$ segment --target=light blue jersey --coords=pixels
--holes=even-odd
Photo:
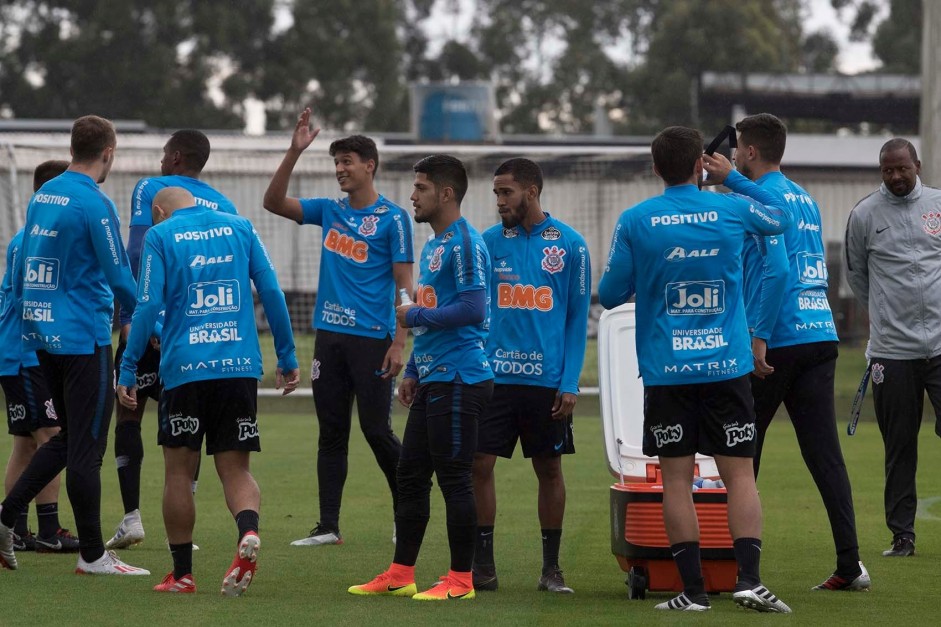
[[[23,230],[19,230],[14,236],[9,244],[6,255],[6,268],[0,287],[0,346],[5,347],[0,352],[0,376],[15,376],[19,374],[21,367],[26,368],[38,366],[38,361],[35,352],[19,350],[22,345],[22,311],[13,295],[12,282],[13,270],[17,263],[23,237]]]
[[[91,355],[97,346],[110,346],[112,340],[113,302],[115,298],[130,312],[135,306],[135,283],[120,234],[120,224],[114,204],[88,175],[72,171],[67,171],[44,184],[33,196],[28,207],[21,256],[15,268],[13,287],[16,297],[22,299],[24,350],[43,350],[55,354]]]
[[[792,220],[782,200],[732,171],[725,184],[750,196],[701,192],[693,185],[668,186],[662,195],[647,200],[624,212],[616,225],[606,270],[598,289],[603,307],[615,308],[636,293],[636,341],[639,365],[645,386],[692,384],[725,380],[744,376],[752,371],[752,357],[742,292],[742,250],[747,232],[768,235],[780,234]]]
[[[224,195],[206,183],[198,179],[180,175],[168,175],[164,176],[145,178],[138,181],[132,193],[132,212],[130,226],[153,226],[152,209],[153,199],[160,190],[169,187],[181,187],[193,194],[197,205],[231,214],[239,215],[235,205]]]
[[[266,250],[248,219],[200,207],[176,210],[171,217],[150,229],[145,238],[137,307],[132,319],[131,331],[121,365],[119,383],[128,386],[136,385],[136,369],[161,310],[166,311],[161,342],[160,371],[166,390],[194,381],[229,378],[262,378],[262,367],[252,294],[252,283],[257,290],[273,334],[279,367],[285,372],[297,368],[293,336],[284,297]]]
[[[300,200],[303,213],[303,223],[322,226],[322,243],[317,300],[313,315],[312,328],[381,339],[395,334],[396,329],[394,303],[396,286],[393,275],[393,263],[410,263],[414,261],[412,220],[405,211],[380,195],[376,203],[362,209],[351,209],[348,199],[309,198]]]
[[[816,202],[804,189],[778,172],[770,172],[755,181],[761,188],[774,194],[785,202],[794,220],[782,236],[749,238],[744,247],[744,266],[746,315],[754,336],[767,340],[768,348],[774,348],[816,342],[838,340],[827,295],[828,289],[828,275],[822,238],[820,213]]]
[[[591,293],[591,274],[589,254],[584,238],[571,227],[546,214],[546,218],[528,233],[520,226],[508,229],[498,224],[485,231],[483,238],[489,252],[492,269],[491,292],[491,327],[486,346],[496,384],[519,384],[554,388],[563,393],[578,394],[578,381],[584,360]]]
[[[428,308],[442,308],[458,303],[460,293],[475,290],[489,291],[490,266],[489,255],[481,235],[462,217],[453,223],[440,234],[426,243],[419,259],[420,270],[416,304]],[[414,345],[411,359],[417,369],[420,383],[434,382],[453,382],[458,376],[465,385],[493,379],[493,374],[484,348],[489,327],[489,308],[483,323],[445,328],[428,328],[414,338]]]

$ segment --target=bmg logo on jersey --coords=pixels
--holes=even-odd
[[[52,290],[56,290],[58,286],[59,270],[59,260],[51,258],[30,257],[26,259],[24,283],[24,288],[29,289]]]
[[[667,284],[665,296],[668,315],[712,315],[724,312],[725,283],[722,279],[715,281],[694,281],[676,282]]]
[[[189,304],[186,310],[186,316],[200,316],[217,313],[234,312],[240,310],[240,289],[238,280],[222,280],[189,284],[188,293]]]
[[[800,271],[800,279],[801,283],[811,285],[826,286],[828,281],[828,273],[823,255],[819,254],[804,252],[797,253],[797,260]]]

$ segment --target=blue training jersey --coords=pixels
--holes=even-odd
[[[641,375],[646,386],[692,384],[725,380],[744,376],[752,371],[752,356],[742,293],[742,250],[747,232],[771,235],[782,232],[791,220],[783,201],[733,171],[725,184],[752,197],[702,192],[693,185],[668,186],[662,195],[647,200],[624,212],[616,225],[606,270],[598,289],[602,305],[609,309],[624,303],[636,292],[636,345]]]
[[[262,366],[252,293],[253,283],[263,305],[274,339],[279,368],[286,371],[297,368],[293,336],[285,300],[266,250],[248,219],[200,207],[177,210],[170,218],[148,230],[145,240],[138,296],[138,307],[133,316],[130,335],[122,361],[119,383],[128,386],[135,385],[137,363],[145,349],[160,311],[166,311],[161,341],[161,377],[167,390],[193,381],[230,378],[262,378]]]
[[[167,175],[157,177],[143,178],[137,182],[132,194],[130,226],[153,226],[152,209],[153,199],[160,190],[169,187],[181,187],[189,191],[194,197],[197,205],[231,214],[239,215],[235,205],[224,195],[206,183],[198,179],[180,175]]]
[[[303,213],[303,223],[322,226],[322,242],[317,299],[313,314],[312,328],[374,338],[384,338],[395,333],[395,284],[392,264],[414,262],[412,218],[403,210],[380,195],[376,203],[362,209],[351,209],[348,199],[309,198],[300,200]]]
[[[12,276],[22,244],[23,230],[21,229],[13,237],[7,248],[6,259],[6,268],[0,287],[0,346],[6,347],[0,353],[0,376],[18,376],[21,367],[27,368],[38,366],[38,360],[34,351],[21,350],[22,344],[22,321],[25,316],[31,316],[33,312],[23,312],[13,294],[12,283]]]
[[[746,315],[754,336],[767,340],[768,348],[773,348],[838,339],[828,299],[828,277],[819,208],[813,198],[801,187],[779,172],[769,172],[755,182],[784,201],[794,219],[782,236],[748,238],[744,250],[744,267]]]
[[[491,327],[486,346],[496,383],[551,387],[563,392],[578,394],[578,382],[584,360],[591,293],[591,274],[589,254],[584,238],[569,226],[548,215],[528,233],[520,225],[508,230],[498,223],[484,232],[483,238],[489,252],[492,269],[491,292]]]
[[[44,184],[33,196],[28,207],[21,254],[15,268],[13,287],[16,297],[21,298],[24,313],[23,330],[24,350],[43,350],[56,354],[92,354],[97,346],[110,346],[112,339],[113,302],[115,298],[130,312],[135,306],[135,283],[120,234],[120,224],[114,204],[88,175],[69,170]]]
[[[458,304],[460,292],[476,290],[489,291],[490,266],[489,255],[481,235],[462,217],[450,225],[439,235],[428,241],[423,248],[419,261],[420,269],[416,302],[420,307],[437,308]],[[415,336],[412,357],[421,383],[434,382],[452,382],[459,376],[462,383],[471,384],[492,379],[493,375],[484,347],[489,327],[489,308],[483,323],[445,328],[428,328]]]

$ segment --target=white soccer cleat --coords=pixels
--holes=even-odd
[[[784,602],[779,599],[762,584],[759,583],[752,588],[739,591],[733,593],[733,601],[741,607],[762,612],[791,613],[791,609]]]
[[[18,566],[14,551],[14,545],[15,535],[12,529],[0,523],[0,568],[15,570]]]
[[[697,603],[692,600],[684,593],[680,594],[666,602],[655,605],[655,609],[660,610],[695,611],[699,612],[711,609],[711,605]]]
[[[75,574],[103,575],[127,575],[131,576],[150,575],[150,571],[142,568],[132,566],[121,561],[113,551],[106,551],[101,557],[93,562],[87,562],[80,556],[75,570]]]
[[[145,539],[145,533],[142,524],[139,508],[126,514],[121,522],[116,529],[114,536],[106,542],[106,549],[124,549],[140,543]]]
[[[291,546],[307,546],[330,545],[343,545],[343,539],[338,530],[328,528],[319,523],[310,533],[307,537],[291,542]]]

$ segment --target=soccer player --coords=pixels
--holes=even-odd
[[[117,140],[111,121],[90,114],[74,121],[71,134],[71,162],[67,171],[44,185],[30,200],[25,226],[22,253],[14,269],[13,288],[15,298],[22,299],[31,312],[23,324],[23,350],[35,350],[49,386],[61,431],[38,450],[0,508],[0,556],[10,567],[17,565],[12,550],[12,525],[31,500],[64,468],[68,469],[66,481],[80,542],[77,574],[148,575],[149,571],[125,564],[104,547],[100,523],[100,471],[114,399],[111,335],[114,298],[130,311],[135,307],[135,284],[120,235],[120,225],[113,202],[98,187],[112,169]]]
[[[478,232],[461,216],[460,204],[468,187],[466,171],[458,159],[445,155],[433,155],[420,160],[414,167],[416,174],[412,196],[416,222],[429,224],[435,233],[421,251],[417,303],[401,305],[396,311],[399,323],[414,330],[415,342],[399,392],[399,402],[410,408],[403,439],[403,447],[398,469],[399,498],[395,516],[398,535],[393,562],[388,570],[367,583],[348,588],[351,594],[405,596],[425,601],[475,598],[471,572],[477,519],[473,491],[472,468],[477,445],[477,422],[493,391],[493,375],[484,348],[489,323],[488,288],[490,268],[488,252]],[[451,560],[450,571],[428,590],[417,594],[414,569],[429,518],[432,473],[444,495]]]
[[[117,389],[118,400],[132,411],[137,407],[137,363],[147,346],[161,309],[166,311],[161,341],[161,371],[164,382],[158,441],[163,447],[165,463],[164,517],[174,568],[154,590],[181,593],[196,592],[192,563],[192,533],[195,522],[195,507],[191,486],[205,436],[207,453],[213,456],[228,506],[237,523],[239,538],[236,556],[223,580],[222,593],[239,597],[251,583],[260,546],[258,532],[260,491],[249,469],[250,451],[260,451],[257,411],[257,383],[263,373],[251,289],[254,284],[270,324],[278,359],[276,384],[289,394],[300,382],[287,306],[268,254],[249,220],[198,205],[193,195],[183,188],[171,187],[160,191],[153,200],[154,225],[145,238],[137,309],[133,318]],[[191,263],[201,257],[207,264]]]
[[[412,226],[407,212],[376,192],[374,181],[380,160],[374,141],[359,134],[332,142],[329,148],[340,190],[348,195],[344,199],[313,198],[297,199],[286,195],[294,165],[320,131],[310,127],[310,108],[300,114],[288,151],[265,192],[264,205],[268,211],[299,223],[322,226],[322,247],[317,298],[312,325],[317,332],[311,369],[311,384],[319,428],[317,464],[320,519],[307,537],[291,542],[295,546],[342,544],[339,520],[342,493],[348,470],[348,447],[354,397],[361,428],[391,491],[394,511],[397,497],[396,469],[402,445],[391,429],[391,403],[394,377],[401,371],[407,331],[396,326],[394,304],[398,302],[398,290],[412,291]]]
[[[772,420],[782,402],[790,415],[803,458],[819,490],[828,514],[837,557],[836,571],[814,590],[863,590],[871,588],[871,578],[860,560],[851,487],[837,433],[833,391],[838,340],[827,296],[828,281],[819,207],[811,196],[781,172],[780,165],[786,144],[787,126],[772,114],[764,113],[746,117],[735,126],[740,134],[734,160],[738,171],[786,204],[794,220],[781,236],[746,238],[744,250],[744,292],[747,318],[751,331],[755,370],[750,383],[755,402],[757,438],[754,468],[757,479],[763,443]],[[728,175],[724,161],[716,172],[716,179],[725,179]]]
[[[524,457],[530,458],[538,480],[538,514],[542,533],[543,565],[537,589],[571,594],[572,589],[565,584],[558,562],[566,495],[561,456],[574,453],[572,413],[578,397],[578,381],[584,359],[591,286],[590,261],[586,243],[578,232],[542,210],[540,199],[543,186],[542,170],[532,160],[517,158],[503,162],[494,172],[493,188],[501,221],[482,234],[490,255],[493,274],[490,289],[492,320],[486,347],[495,378],[494,395],[479,422],[478,450],[474,462],[474,489],[478,518],[477,540],[474,564],[474,589],[495,591],[498,585],[493,549],[496,502],[494,468],[497,456],[510,458],[519,439]]]
[[[185,129],[174,132],[163,148],[163,157],[160,163],[161,176],[141,179],[135,186],[131,200],[131,218],[127,254],[135,277],[139,276],[139,265],[144,236],[153,223],[151,210],[153,199],[159,191],[171,186],[181,187],[190,191],[196,199],[197,205],[235,215],[239,214],[234,205],[228,198],[198,178],[210,156],[210,143],[206,135],[197,130]],[[115,453],[119,483],[125,514],[114,535],[105,545],[109,548],[126,548],[141,542],[145,536],[140,510],[140,475],[144,451],[141,433],[141,423],[148,397],[158,402],[162,388],[159,369],[160,353],[153,345],[149,344],[138,362],[137,384],[138,388],[138,403],[135,410],[129,410],[120,403],[116,403]],[[122,328],[115,358],[115,377],[120,372],[131,316],[129,312],[121,311]],[[192,488],[195,493],[195,477]]]
[[[655,607],[662,610],[704,611],[710,608],[701,569],[698,521],[692,497],[692,482],[696,452],[713,456],[728,492],[728,521],[739,571],[732,600],[743,607],[770,612],[791,612],[787,606],[761,584],[759,571],[762,517],[752,462],[755,452],[755,418],[749,378],[752,360],[742,292],[742,247],[747,233],[770,235],[782,233],[791,221],[786,207],[780,199],[733,170],[723,182],[728,188],[756,199],[700,192],[696,184],[702,180],[703,163],[727,162],[723,156],[704,156],[702,135],[692,128],[668,127],[656,136],[651,146],[655,173],[664,181],[665,192],[624,211],[616,225],[606,270],[598,287],[601,304],[606,308],[618,307],[636,293],[637,355],[644,386],[644,454],[658,457],[662,473],[664,523],[684,589],[677,597]]]
[[[941,326],[938,319],[941,303],[937,280],[941,274],[941,190],[923,184],[920,178],[920,164],[914,145],[903,138],[892,138],[880,148],[879,159],[882,181],[881,188],[859,201],[851,213],[846,227],[845,244],[847,279],[856,297],[867,309],[870,319],[870,336],[867,352],[870,362],[874,408],[885,451],[884,511],[886,524],[892,535],[892,545],[881,554],[886,557],[907,557],[915,555],[915,521],[918,504],[916,484],[919,436],[926,392],[935,412],[935,433],[941,437]]]
[[[14,350],[21,345],[23,312],[13,297],[11,277],[22,245],[23,233],[22,229],[13,236],[7,250],[7,263],[0,292],[0,344],[11,349],[0,353],[0,381],[6,401],[9,432],[13,437],[13,445],[5,476],[5,493],[9,493],[38,448],[59,432],[59,425],[48,387],[35,352]],[[14,528],[14,551],[62,552],[78,552],[78,538],[59,525],[58,502],[60,479],[58,475],[36,496],[36,509],[39,526],[38,537],[28,530],[26,508],[17,518]],[[41,163],[34,171],[34,192],[68,168],[69,162],[52,160]],[[32,308],[26,314],[32,316]]]

